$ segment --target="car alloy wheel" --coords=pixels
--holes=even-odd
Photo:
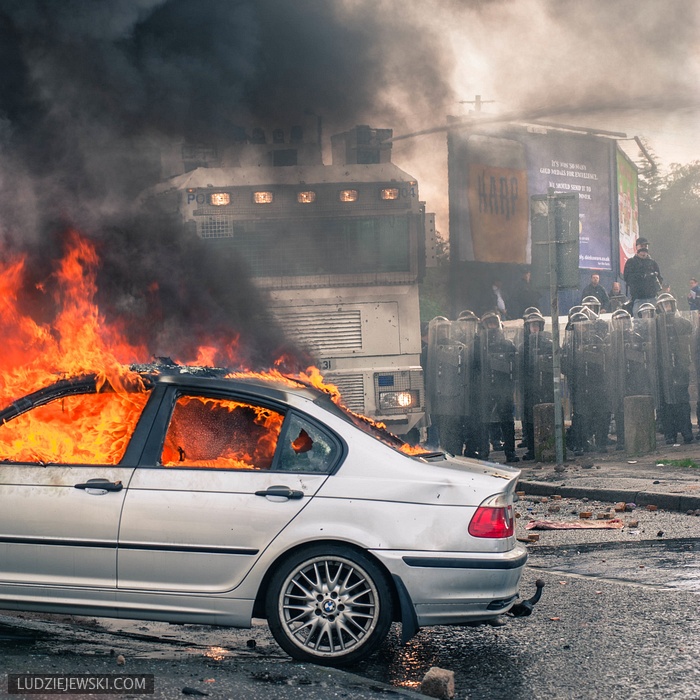
[[[298,553],[283,563],[272,578],[267,599],[268,621],[272,632],[280,646],[294,658],[326,665],[346,665],[357,662],[374,651],[386,636],[391,622],[391,595],[384,575],[377,565],[365,555],[348,548],[330,545],[326,547],[318,546]]]

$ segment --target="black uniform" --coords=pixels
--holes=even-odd
[[[661,284],[660,269],[656,261],[650,258],[642,258],[637,255],[627,260],[624,269],[623,277],[627,285],[629,294],[632,301],[639,299],[654,299],[661,288]]]

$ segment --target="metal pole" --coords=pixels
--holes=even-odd
[[[564,458],[563,421],[561,387],[561,373],[559,324],[557,249],[557,239],[554,213],[553,209],[556,201],[553,188],[548,188],[547,207],[549,258],[551,316],[553,355],[553,390],[554,406],[555,448],[557,465],[562,465]]]

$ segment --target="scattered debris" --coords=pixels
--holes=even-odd
[[[526,529],[552,530],[575,529],[622,529],[625,525],[620,519],[614,518],[609,520],[584,522],[578,521],[561,522],[545,520],[534,520],[527,523]]]
[[[652,504],[648,504],[646,507],[646,510],[649,511],[656,511],[658,510],[658,506]]]
[[[126,661],[124,655],[121,654],[117,656],[116,661],[117,665],[125,665]]]
[[[182,694],[186,695],[197,696],[207,696],[210,694],[194,688],[186,686],[182,688]]]

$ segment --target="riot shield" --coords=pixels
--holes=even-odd
[[[544,331],[528,335],[529,343],[528,353],[529,365],[527,369],[528,377],[531,387],[531,396],[532,406],[545,403],[553,403],[554,399],[553,392],[553,347],[551,334]]]
[[[628,362],[627,373],[627,395],[650,395],[654,397],[654,401],[656,408],[660,406],[658,371],[658,353],[656,327],[655,318],[635,318],[633,322],[632,332],[625,343],[625,354]]]
[[[517,362],[517,349],[514,343],[506,338],[500,329],[488,329],[480,328],[479,333],[479,385],[481,422],[488,423],[499,420],[495,412],[497,403],[506,397],[510,397],[511,407],[514,400],[515,383],[518,375]]]
[[[488,456],[489,428],[493,429],[491,440],[492,444],[502,443],[507,461],[519,461],[515,451],[514,422],[514,393],[518,359],[516,345],[504,335],[500,321],[494,314],[485,314],[482,318],[478,339],[479,355],[480,416],[481,432],[477,440],[479,452],[484,459]]]
[[[608,349],[609,390],[611,398],[611,409],[615,419],[616,433],[619,441],[624,433],[623,427],[624,415],[624,398],[628,395],[628,385],[630,377],[628,373],[629,365],[626,351],[632,330],[632,321],[630,315],[623,311],[617,311],[612,315]]]
[[[463,375],[462,357],[464,344],[454,337],[455,333],[452,322],[443,317],[436,317],[430,321],[428,332],[428,346],[426,379],[431,414],[456,416],[462,414],[464,402]]]
[[[688,392],[692,359],[691,350],[693,328],[691,322],[673,313],[660,313],[656,319],[658,348],[659,352],[659,381],[662,401],[667,404],[686,403],[689,399]]]
[[[473,416],[477,411],[478,395],[475,375],[476,371],[475,342],[478,330],[478,319],[475,315],[468,317],[461,317],[452,323],[453,337],[462,345],[461,366],[462,403],[461,412],[464,416]]]
[[[693,354],[695,366],[695,381],[696,411],[696,423],[700,428],[700,312],[694,310],[691,314],[691,320],[694,329],[693,334]]]
[[[608,363],[608,325],[601,319],[577,313],[572,317],[566,336],[567,350],[566,348],[568,370],[570,374],[572,405],[572,446],[575,451],[584,451],[591,448],[593,442],[599,450],[605,450],[610,417],[610,401]]]

